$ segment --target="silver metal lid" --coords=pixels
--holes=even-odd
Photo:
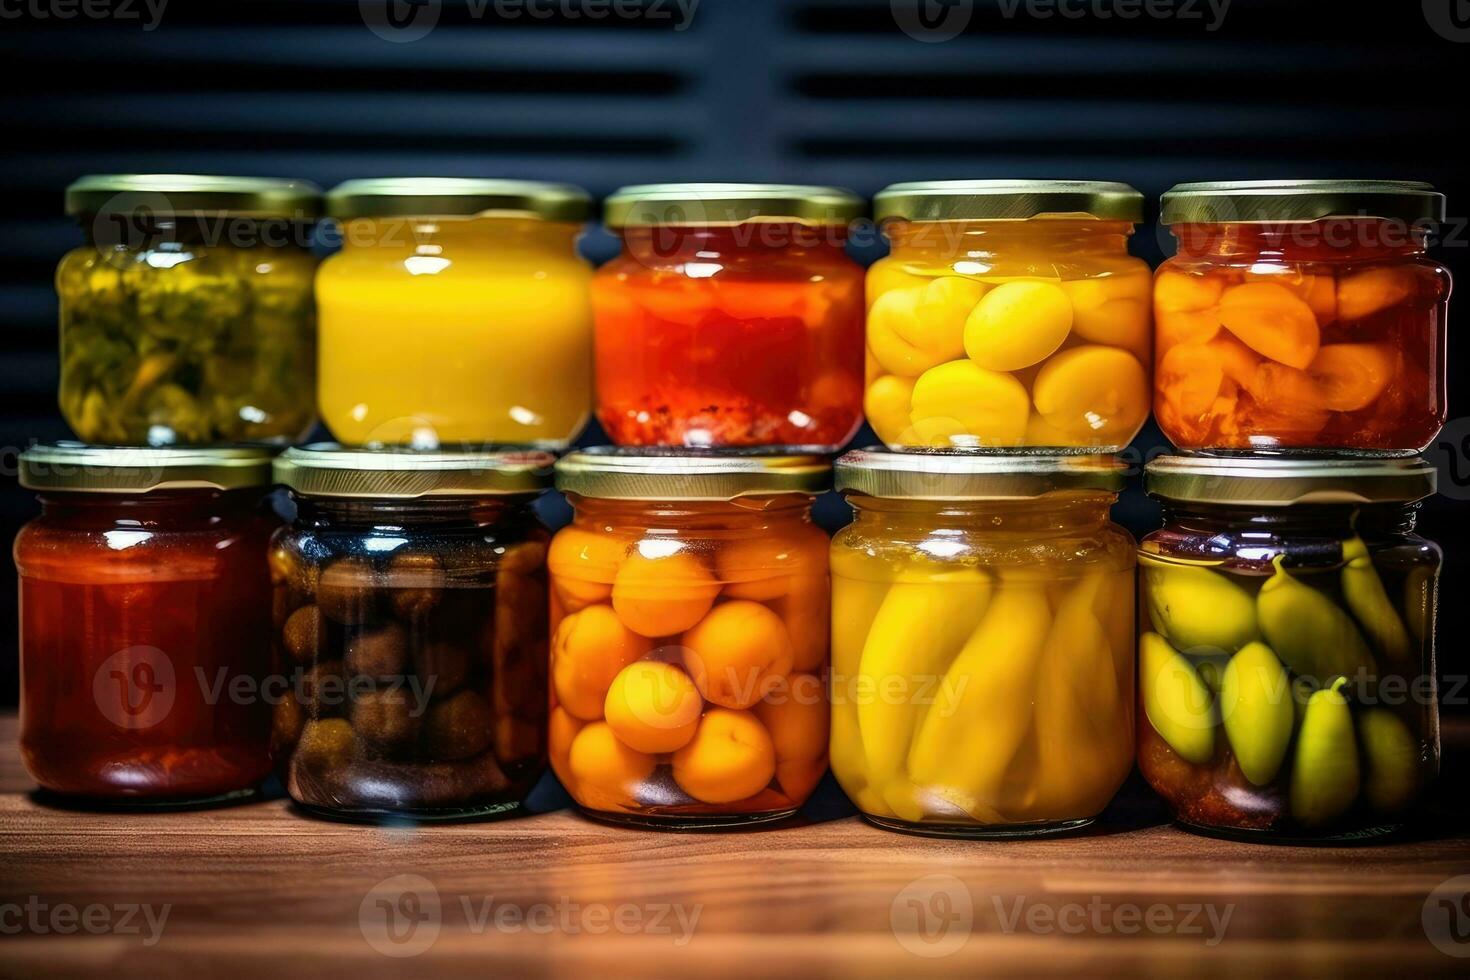
[[[1409,503],[1432,495],[1436,489],[1436,469],[1425,459],[1338,459],[1303,457],[1251,457],[1161,456],[1146,464],[1144,488],[1151,495],[1169,501],[1264,507],[1285,507],[1300,504],[1342,504]]]
[[[845,226],[863,215],[865,201],[852,192],[842,188],[806,185],[727,183],[681,183],[627,186],[616,190],[605,202],[605,224],[613,229],[641,226],[671,226],[704,227],[737,225],[752,221],[777,221],[819,226]]]
[[[358,449],[327,443],[287,449],[274,464],[275,481],[304,496],[376,499],[410,499],[431,496],[535,495],[550,486],[554,457],[546,452],[526,450],[418,450],[407,448]]]
[[[569,454],[556,464],[556,485],[559,490],[592,498],[647,500],[731,500],[739,497],[793,493],[814,495],[830,488],[831,464],[821,455],[785,450],[710,450],[646,447],[598,447]]]
[[[1115,456],[1032,454],[999,454],[960,450],[889,451],[878,448],[849,451],[834,463],[836,490],[891,499],[950,500],[1028,500],[1059,491],[1096,491],[1116,493],[1124,488],[1127,466]]]
[[[134,494],[167,489],[265,489],[271,485],[271,462],[274,450],[264,447],[105,447],[69,442],[32,446],[19,455],[19,483],[32,490],[86,493]]]
[[[1161,196],[1160,224],[1168,225],[1187,223],[1254,223],[1314,221],[1330,218],[1365,217],[1415,222],[1442,222],[1445,217],[1445,196],[1427,183],[1417,181],[1292,179],[1288,180],[1248,180],[1195,182],[1176,185]]]
[[[952,180],[897,183],[886,187],[874,197],[875,220],[899,219],[916,222],[980,220],[1022,220],[1052,216],[1140,223],[1143,219],[1143,193],[1122,182],[1071,180],[1007,180]]]

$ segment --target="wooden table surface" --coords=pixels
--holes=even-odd
[[[1235,974],[1467,974],[1470,952],[1470,877],[1429,894],[1448,879],[1470,874],[1470,837],[1442,836],[1364,848],[1299,848],[1230,843],[1191,836],[1166,824],[1147,794],[1129,788],[1096,832],[1067,839],[989,843],[955,842],[893,834],[862,823],[828,784],[800,823],[762,831],[686,834],[644,832],[602,826],[565,808],[507,821],[411,829],[348,825],[304,818],[282,800],[196,812],[141,815],[65,811],[35,802],[15,750],[15,719],[0,717],[0,974],[8,976],[366,976],[673,977],[995,975],[1069,971],[1084,975]]]

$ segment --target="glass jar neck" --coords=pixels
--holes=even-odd
[[[709,530],[735,527],[750,529],[809,522],[813,497],[803,494],[784,494],[762,497],[744,497],[729,501],[691,500],[672,500],[664,501],[593,498],[568,492],[567,496],[575,511],[578,521],[594,523],[606,528],[645,528],[653,526],[675,530]]]
[[[574,255],[582,225],[525,218],[479,216],[459,218],[422,217],[393,217],[356,219],[343,223],[340,229],[342,246],[347,249],[359,247],[421,253],[429,249],[521,248],[549,250]]]
[[[45,492],[38,494],[43,516],[50,523],[82,530],[97,528],[122,527],[178,530],[205,528],[216,525],[226,518],[249,515],[262,507],[266,491],[262,489],[225,491],[202,489],[160,490],[139,494]]]
[[[848,500],[854,508],[856,521],[861,524],[880,524],[884,526],[917,525],[928,529],[942,527],[982,531],[989,533],[1021,532],[1042,536],[1050,533],[1063,534],[1102,527],[1110,522],[1110,511],[1117,494],[1098,492],[1057,495],[1020,500],[941,501],[850,496]]]
[[[1422,255],[1426,253],[1428,229],[1420,225],[1380,218],[1334,218],[1311,222],[1182,224],[1170,228],[1178,242],[1178,255],[1190,258],[1221,260],[1354,261]]]
[[[318,498],[295,496],[298,525],[320,529],[345,529],[368,530],[382,528],[397,530],[432,527],[439,530],[475,530],[488,525],[533,520],[532,498],[500,496],[442,497],[410,499]]]
[[[1243,528],[1253,528],[1276,534],[1301,534],[1347,538],[1357,535],[1375,538],[1405,536],[1414,533],[1420,504],[1416,503],[1395,503],[1364,505],[1315,504],[1276,508],[1253,508],[1235,505],[1190,503],[1166,501],[1162,504],[1164,524],[1200,533],[1217,534],[1237,532]]]
[[[791,222],[749,222],[736,226],[666,226],[625,228],[621,234],[626,254],[640,263],[696,263],[700,261],[737,255],[756,257],[767,254],[789,259],[808,257],[826,257],[826,262],[841,259],[848,232],[845,227],[812,226]]]
[[[920,222],[894,221],[885,225],[884,232],[891,242],[892,255],[903,257],[934,256],[948,260],[958,256],[980,259],[1010,251],[1029,250],[1069,254],[1127,255],[1127,241],[1133,230],[1131,222],[1049,218],[1024,220],[948,221]]]

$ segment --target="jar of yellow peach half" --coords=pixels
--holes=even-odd
[[[1069,831],[1090,823],[1112,798],[1133,766],[1134,541],[1108,514],[1123,484],[1122,465],[1115,458],[1066,455],[996,456],[940,450],[902,454],[867,450],[848,453],[835,464],[837,487],[854,507],[854,521],[834,538],[832,549],[831,761],[835,778],[869,821],[886,828],[936,836],[1007,838]]]
[[[701,827],[775,820],[791,815],[810,795],[827,766],[828,538],[810,519],[813,496],[829,487],[830,465],[819,456],[647,449],[601,449],[573,453],[557,464],[557,484],[574,506],[574,521],[553,538],[548,557],[552,586],[550,754],[555,772],[584,812],[604,820],[651,826]]]
[[[890,448],[931,447],[1039,448],[1085,453],[1119,451],[1133,439],[1148,416],[1151,354],[1150,275],[1146,263],[1127,254],[1127,238],[1142,217],[1143,195],[1125,184],[1082,181],[967,180],[895,184],[876,195],[875,215],[893,245],[889,256],[872,265],[867,278],[867,359],[865,410],[871,426]]]
[[[342,250],[324,263],[317,278],[320,342],[318,399],[322,419],[339,442],[352,445],[410,445],[425,449],[450,444],[517,444],[562,449],[574,440],[590,415],[592,342],[589,265],[577,255],[576,241],[590,213],[590,197],[577,187],[520,181],[435,178],[350,180],[328,193],[328,213],[340,223]]]

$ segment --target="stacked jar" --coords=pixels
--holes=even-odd
[[[837,481],[856,517],[833,541],[833,722],[831,746],[834,774],[867,820],[891,829],[940,836],[1007,838],[1072,831],[1093,822],[1119,788],[1132,763],[1134,544],[1108,517],[1125,478],[1117,453],[1135,436],[1148,416],[1151,339],[1148,267],[1128,254],[1127,239],[1142,216],[1142,194],[1125,185],[1105,182],[970,180],[896,184],[877,194],[874,211],[893,247],[867,274],[865,413],[888,448],[851,452],[836,463]]]
[[[1186,456],[1157,458],[1147,467],[1146,490],[1163,502],[1165,526],[1141,544],[1139,767],[1182,824],[1203,833],[1279,841],[1361,840],[1387,834],[1409,821],[1438,767],[1438,720],[1434,670],[1434,621],[1440,551],[1414,534],[1417,503],[1434,492],[1434,469],[1415,455],[1432,442],[1446,417],[1444,348],[1449,275],[1426,255],[1427,234],[1444,215],[1444,198],[1426,184],[1388,181],[1242,181],[1180,184],[1164,195],[1162,218],[1178,238],[1179,252],[1158,269],[1154,290],[1157,355],[1154,404],[1162,430]]]

